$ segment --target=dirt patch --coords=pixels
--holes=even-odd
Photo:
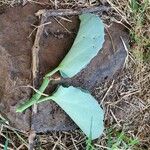
[[[33,39],[28,37],[32,30],[31,26],[31,22],[33,24],[37,22],[38,20],[34,17],[34,13],[36,12],[38,8],[30,5],[27,6],[23,8],[22,7],[12,8],[5,10],[5,13],[0,14],[0,51],[1,55],[0,64],[0,74],[1,72],[0,83],[1,87],[0,90],[2,94],[1,95],[0,99],[1,103],[1,107],[0,110],[7,115],[8,118],[15,127],[19,129],[25,130],[29,130],[30,128],[30,110],[28,110],[24,113],[20,114],[15,112],[16,106],[19,102],[23,101],[28,98],[29,98],[31,94],[31,90],[27,88],[21,88],[20,86],[30,85],[32,84],[31,73],[31,48],[33,44]]]
[[[27,88],[19,87],[26,85],[32,85],[31,64],[32,63],[31,56],[31,52],[34,40],[34,36],[28,38],[28,37],[32,30],[31,25],[36,23],[38,21],[34,14],[39,8],[34,5],[27,5],[22,8],[12,8],[8,10],[4,13],[0,15],[0,43],[1,53],[0,66],[0,70],[1,79],[0,77],[1,93],[0,98],[1,102],[0,109],[4,114],[6,114],[11,123],[17,128],[24,130],[30,130],[30,126],[37,132],[45,132],[53,130],[67,130],[72,129],[76,126],[69,118],[57,105],[51,102],[45,102],[38,105],[38,111],[36,115],[31,116],[31,112],[29,109],[23,113],[15,113],[16,106],[21,102],[27,99],[31,96],[31,90]],[[129,37],[127,32],[121,24],[113,23],[106,31],[105,42],[102,49],[95,58],[91,61],[89,65],[78,74],[74,77],[70,79],[62,79],[59,84],[64,84],[78,86],[88,90],[97,98],[96,88],[105,82],[107,82],[115,78],[123,67],[125,59],[127,54],[121,39],[121,36],[127,45]],[[39,86],[41,84],[42,78],[45,74],[56,67],[67,53],[71,46],[77,33],[79,25],[79,21],[78,17],[70,17],[71,22],[66,21],[59,18],[56,19],[52,18],[48,18],[47,22],[51,22],[50,24],[45,26],[44,31],[40,39],[40,54],[39,52],[40,65],[38,79]],[[47,90],[48,95],[55,89],[56,85],[52,85]],[[98,99],[99,102],[102,99]]]

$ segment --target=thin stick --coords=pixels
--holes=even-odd
[[[103,104],[104,101],[108,94],[112,88],[114,84],[115,80],[113,80],[110,86],[106,92],[104,96],[101,101],[100,105]]]
[[[33,83],[33,87],[36,88],[37,86],[37,82],[38,78],[37,78],[39,70],[39,54],[40,44],[39,46],[41,36],[43,32],[44,28],[43,24],[42,26],[40,26],[38,27],[35,39],[34,44],[32,48],[32,73]],[[38,113],[37,112],[37,104],[34,104],[32,108],[34,114]],[[40,25],[45,23],[45,22],[47,18],[42,15],[41,21]]]
[[[114,114],[110,108],[110,112],[112,115],[117,124],[117,125],[121,127],[120,123],[119,122]]]
[[[97,7],[83,8],[77,9],[79,10],[68,9],[64,9],[50,10],[42,9],[44,10],[40,10],[35,14],[38,16],[42,15],[42,14],[46,17],[50,17],[54,16],[52,17],[56,16],[54,17],[59,16],[66,16],[79,15],[85,13],[90,13],[94,12],[92,13],[96,12],[94,13],[98,12],[102,12],[106,11],[107,12],[112,8],[104,6],[103,6],[99,6]]]
[[[36,135],[35,131],[30,131],[30,134],[28,139],[29,143],[29,150],[33,150],[34,148],[34,142]]]
[[[24,149],[22,148],[26,145],[22,144],[15,150],[19,150]]]
[[[115,48],[116,49],[114,44],[113,39],[110,32],[108,28],[107,27],[105,28],[110,38],[113,50],[113,52],[115,52]]]
[[[53,150],[55,150],[57,145],[58,145],[60,141],[62,136],[61,135],[55,143],[52,149]]]
[[[41,19],[40,26],[38,27],[35,39],[34,44],[32,48],[32,73],[33,83],[33,87],[36,88],[37,86],[38,80],[37,76],[38,78],[39,68],[39,54],[40,46],[39,42],[40,44],[40,39],[43,33],[44,27],[44,25],[43,25],[47,19],[47,17],[46,17],[42,15],[41,14]],[[25,106],[31,106],[31,104],[34,104],[32,108],[32,115],[36,114],[37,112],[37,104],[32,102],[36,101],[36,97],[37,99],[41,97],[41,94],[37,93],[32,96],[31,101],[28,101],[27,105]],[[29,135],[29,139],[28,137],[29,143],[29,150],[33,150],[34,148],[34,140],[36,136],[36,133],[31,131]],[[43,82],[42,86],[40,87],[39,91],[43,93],[45,89],[48,85],[49,84],[49,80],[47,79],[44,80],[47,82]],[[21,109],[25,109],[23,108],[21,107]]]
[[[125,50],[126,50],[127,55],[125,59],[124,68],[125,66],[128,62],[129,56],[130,58],[133,62],[135,65],[136,63],[134,59],[134,55],[133,57],[132,55],[129,51],[125,43],[125,42],[121,36],[120,35],[121,40]]]
[[[8,128],[10,130],[19,132],[24,134],[27,135],[27,132],[14,128],[9,125],[9,126],[5,124],[3,124],[3,127]]]
[[[44,27],[46,25],[51,24],[51,21],[45,23],[43,24],[38,25],[40,26],[36,26],[32,24],[32,25],[34,28],[29,35],[28,38],[31,37],[31,36],[34,32],[36,30],[40,27],[43,26]]]
[[[68,30],[58,19],[54,18],[55,21],[61,26],[69,33],[70,33],[72,32]]]
[[[28,86],[21,86],[19,87],[29,88],[33,89],[36,93],[43,95],[41,96],[46,96],[46,97],[50,95],[40,92],[37,88],[36,90],[33,86],[29,85],[26,85]]]

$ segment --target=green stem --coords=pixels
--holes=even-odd
[[[26,101],[17,108],[16,112],[22,112],[26,109],[34,104],[40,99],[41,95],[42,94],[36,93],[31,97],[31,99]],[[43,93],[48,85],[50,81],[48,78],[45,78],[43,81],[43,82],[40,88],[39,89],[40,92]]]
[[[29,107],[38,102],[38,101],[41,97],[42,94],[38,93],[35,93],[31,98],[31,99],[26,101],[22,104],[16,109],[16,112],[22,112]],[[45,76],[42,84],[40,88],[39,89],[40,92],[43,93],[47,87],[50,82],[49,76],[50,77],[60,69],[57,68],[55,69],[49,73]]]
[[[56,68],[52,71],[45,75],[45,79],[47,77],[51,77],[52,75],[58,71],[59,71],[59,67]]]
[[[36,102],[39,103],[49,100],[53,100],[55,98],[52,96],[48,96],[50,97],[46,97],[38,100],[40,101]]]

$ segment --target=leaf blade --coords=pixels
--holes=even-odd
[[[65,111],[80,128],[89,138],[91,136],[92,139],[96,139],[97,138],[102,134],[104,127],[103,123],[104,115],[103,111],[97,102],[94,98],[94,97],[89,94],[91,93],[86,93],[77,88],[72,87],[66,88],[60,86],[57,91],[53,94],[52,99]],[[92,127],[91,125],[92,122]]]
[[[90,62],[92,58],[96,56],[100,49],[101,49],[104,42],[104,25],[101,19],[97,16],[93,14],[87,13],[89,14],[84,14],[79,17],[81,21],[78,33],[74,42],[71,48],[68,53],[57,68],[60,72],[62,77],[66,78],[68,77],[72,77],[82,70],[82,69],[86,67],[89,62]],[[51,74],[51,72],[46,75],[48,78]]]

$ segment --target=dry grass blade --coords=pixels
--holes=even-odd
[[[113,85],[115,81],[116,80],[113,80],[110,86],[106,92],[103,98],[102,99],[100,104],[104,105],[103,104],[103,103],[109,92],[113,87]]]
[[[1,144],[0,143],[0,146],[3,150],[5,146]],[[11,148],[7,146],[7,150],[15,150]]]
[[[55,150],[57,145],[58,145],[61,139],[61,135],[55,143],[52,149],[53,150]]]
[[[9,142],[10,143],[11,143],[14,148],[17,148],[15,144],[11,139],[12,138],[7,138],[9,137],[4,134],[2,132],[0,135],[1,136],[8,140]]]

